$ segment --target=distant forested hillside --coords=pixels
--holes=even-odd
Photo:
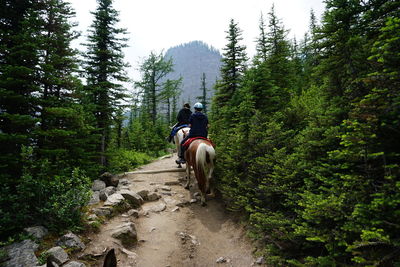
[[[214,91],[213,87],[217,78],[219,80],[219,75],[221,63],[221,56],[219,51],[201,41],[193,41],[188,43],[173,47],[167,50],[164,58],[172,58],[174,65],[173,67],[174,71],[168,74],[167,79],[177,79],[181,76],[183,77],[182,92],[178,102],[179,106],[183,101],[188,101],[192,104],[197,101],[196,98],[201,95],[201,80],[203,73],[205,73],[206,81],[206,86],[209,90],[209,96],[213,95]]]

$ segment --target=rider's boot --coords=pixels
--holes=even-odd
[[[167,138],[167,140],[170,144],[172,140],[172,136],[170,134]]]
[[[186,163],[185,159],[184,158],[185,149],[183,145],[181,145],[180,153],[179,155],[179,159],[177,160],[176,161],[177,164],[182,164]]]

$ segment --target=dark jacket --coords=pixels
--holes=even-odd
[[[192,111],[190,109],[186,108],[182,108],[179,112],[177,116],[178,123],[177,126],[179,126],[185,124],[189,124],[189,119],[192,113]]]
[[[191,115],[189,121],[190,125],[191,123],[191,128],[189,134],[190,137],[199,137],[199,136],[207,138],[208,134],[208,132],[207,127],[209,122],[207,117],[204,113],[196,111],[196,112]]]

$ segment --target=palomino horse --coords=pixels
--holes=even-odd
[[[181,146],[180,145],[181,141],[187,136],[190,130],[190,128],[189,127],[185,127],[179,130],[178,130],[174,137],[174,141],[176,145],[178,155],[180,155]],[[178,167],[178,168],[182,168],[182,166],[179,162]]]
[[[201,193],[201,203],[204,207],[206,198],[205,200],[206,195],[210,188],[210,181],[212,178],[214,168],[215,156],[215,151],[213,145],[207,140],[201,139],[197,139],[192,142],[189,146],[185,152],[187,181],[185,188],[189,190],[190,182],[190,167],[192,167]]]

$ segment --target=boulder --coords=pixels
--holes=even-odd
[[[12,244],[8,246],[4,247],[4,249],[7,253],[9,257],[8,261],[4,262],[2,266],[7,267],[30,267],[37,266],[39,262],[34,252],[38,249],[39,245],[31,240],[24,240],[24,241],[17,243]]]
[[[62,266],[64,267],[85,267],[87,266],[83,263],[75,261],[72,261],[64,265]]]
[[[43,239],[48,233],[48,231],[45,227],[41,226],[36,226],[32,227],[24,228],[25,232],[39,240]]]
[[[101,180],[105,182],[106,186],[108,187],[110,186],[117,187],[119,183],[119,179],[118,176],[112,174],[108,172],[104,172],[100,177]]]
[[[134,218],[138,218],[139,216],[139,211],[135,209],[132,209],[128,211],[127,214],[129,216],[133,216]]]
[[[108,196],[112,195],[113,194],[117,191],[116,188],[117,187],[109,186],[101,190],[100,191],[100,196],[99,194],[100,200],[105,201],[107,200]]]
[[[123,195],[119,193],[115,193],[111,195],[107,198],[107,201],[103,204],[106,206],[117,206],[121,204],[126,199],[122,196]]]
[[[163,184],[167,186],[180,185],[180,182],[178,181],[168,181]]]
[[[48,261],[45,265],[39,267],[46,267],[50,266],[55,267],[59,267],[61,266],[57,264],[53,261],[49,260]]]
[[[81,240],[78,236],[71,232],[69,232],[60,238],[56,243],[56,245],[74,249],[79,251],[85,249],[85,246]]]
[[[119,180],[119,185],[126,186],[128,186],[130,183],[128,179],[127,178],[123,178]]]
[[[92,191],[99,191],[107,187],[106,186],[106,185],[104,181],[100,180],[94,180],[92,186]]]
[[[164,203],[159,203],[159,204],[152,206],[151,210],[152,212],[156,212],[156,213],[164,211],[166,208],[166,204]]]
[[[98,191],[92,191],[92,194],[90,199],[88,203],[88,205],[94,205],[100,202],[100,192]]]
[[[46,251],[46,252],[49,256],[49,259],[59,265],[61,265],[68,261],[69,259],[68,255],[64,250],[64,249],[59,246],[56,246]]]
[[[147,195],[149,196],[147,197],[148,201],[154,201],[158,200],[161,196],[157,193],[155,192],[153,192]]]
[[[171,191],[171,187],[167,186],[163,186],[160,188],[164,191]]]
[[[100,207],[102,208],[98,208],[92,209],[92,211],[95,215],[100,216],[104,216],[106,217],[111,215],[112,213],[112,209],[108,207]]]
[[[175,205],[179,207],[184,207],[190,204],[190,202],[186,200],[182,200]]]
[[[169,197],[166,197],[163,199],[166,204],[170,207],[173,207],[180,203],[180,200],[177,200],[173,198]]]
[[[219,257],[216,261],[216,263],[223,263],[227,262],[227,259],[224,257]]]
[[[143,198],[138,194],[132,191],[128,190],[121,190],[120,193],[133,207],[140,207],[143,203]]]
[[[137,192],[137,194],[141,196],[144,200],[147,200],[149,192],[149,190],[144,189]]]
[[[114,238],[121,240],[122,244],[125,246],[131,246],[137,243],[137,234],[135,226],[132,222],[130,222],[121,225],[114,230],[111,235]]]
[[[258,257],[255,262],[257,265],[261,265],[265,263],[265,261],[264,257],[260,256],[262,257]]]

